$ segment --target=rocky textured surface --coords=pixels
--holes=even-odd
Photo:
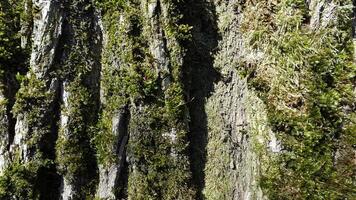
[[[2,128],[1,131],[0,135],[1,135],[0,154],[0,172],[2,172],[6,166],[8,161],[8,148],[7,148],[9,141],[9,134],[7,129],[6,128]],[[6,106],[2,104],[1,109],[2,110],[0,120],[1,127],[6,127],[9,125],[8,122],[6,111]],[[6,99],[3,94],[0,97],[0,101],[2,102],[6,101]]]
[[[49,72],[53,67],[54,52],[55,52],[61,30],[61,24],[62,16],[58,2],[54,1],[52,2],[39,0],[32,3],[38,10],[38,12],[34,14],[33,23],[33,29],[34,31],[32,35],[33,45],[33,51],[31,52],[30,69],[32,74],[27,75],[29,79],[33,78],[43,82],[48,85],[42,92],[55,96],[56,91],[58,88],[57,80],[49,76]],[[16,123],[14,141],[11,145],[11,152],[14,154],[20,153],[20,159],[26,162],[35,154],[28,152],[27,144],[26,144],[31,137],[31,129],[39,129],[43,128],[43,124],[37,124],[38,128],[29,124],[31,111],[27,113],[18,113]],[[25,89],[31,95],[36,95],[31,92],[39,92],[40,88],[36,88],[37,86],[30,87]],[[48,112],[54,111],[52,107],[47,107],[44,103],[41,111]],[[50,101],[48,105],[53,105]],[[46,115],[45,113],[41,113],[41,115]],[[32,108],[36,110],[40,108]]]
[[[127,131],[128,116],[127,109],[123,108],[117,112],[114,116],[112,120],[112,135],[116,138],[114,142],[112,147],[112,151],[117,157],[116,163],[111,164],[107,166],[101,165],[99,167],[99,182],[97,194],[98,198],[115,199],[115,189],[121,185],[120,179],[124,179],[123,175],[126,156],[126,147],[128,140],[128,129]]]

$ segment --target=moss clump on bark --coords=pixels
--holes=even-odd
[[[92,128],[97,122],[98,117],[99,97],[100,59],[101,38],[95,19],[95,9],[92,1],[86,0],[75,0],[62,4],[67,14],[63,25],[64,31],[61,39],[63,43],[59,48],[61,58],[56,65],[56,73],[59,77],[62,98],[60,126],[56,149],[57,153],[56,160],[60,172],[63,176],[66,184],[70,185],[72,190],[70,195],[74,195],[72,198],[78,199],[93,198],[95,192],[97,181],[97,165],[95,157],[95,152],[92,141],[93,135]]]
[[[0,138],[2,151],[8,151],[14,132],[14,119],[11,111],[15,101],[15,94],[19,87],[19,83],[16,79],[17,74],[26,72],[28,63],[28,49],[21,48],[21,23],[25,20],[27,20],[28,13],[24,10],[25,1],[19,1],[5,0],[0,2]],[[34,189],[35,180],[34,176],[37,170],[30,166],[26,166],[17,160],[16,155],[13,155],[11,161],[9,157],[5,158],[5,162],[13,161],[6,165],[4,170],[0,175],[0,199],[9,199],[13,198],[20,199],[36,199],[38,190]],[[4,156],[9,156],[10,152],[2,152]]]
[[[242,25],[242,29],[247,49],[253,52],[258,52],[262,54],[261,59],[252,63],[246,60],[240,68],[247,76],[251,87],[255,89],[266,104],[269,122],[272,128],[282,142],[283,150],[279,153],[276,165],[268,166],[262,177],[261,184],[271,199],[323,199],[350,198],[355,194],[353,173],[354,164],[349,159],[340,169],[335,153],[341,149],[349,149],[355,142],[355,137],[349,134],[355,129],[355,116],[345,111],[345,107],[353,108],[353,89],[352,80],[355,76],[355,66],[353,62],[353,54],[351,32],[351,1],[334,1],[336,11],[332,14],[335,20],[324,26],[320,23],[319,27],[308,27],[308,20],[307,4],[303,1],[262,1],[257,3],[250,2],[246,4],[245,19]],[[343,152],[351,153],[350,149]]]
[[[21,48],[21,21],[25,12],[23,8],[25,2],[21,1],[3,0],[5,1],[0,2],[0,106],[1,110],[0,119],[2,124],[0,130],[1,138],[5,137],[6,134],[10,134],[9,131],[10,122],[12,117],[11,108],[13,106],[15,93],[18,88],[18,83],[15,78],[15,75],[19,72],[23,73],[26,69],[28,56],[27,55],[27,50]]]
[[[34,200],[39,199],[38,189],[36,189],[36,173],[38,170],[38,166],[30,166],[33,164],[25,165],[18,162],[13,162],[4,172],[0,178],[0,199],[16,199],[23,200],[32,199]]]
[[[115,154],[112,150],[113,143],[116,139],[112,132],[112,119],[117,111],[128,105],[130,110],[129,139],[127,153],[130,166],[128,185],[128,199],[194,199],[194,192],[189,188],[190,180],[189,163],[186,150],[188,144],[186,138],[187,130],[186,111],[183,88],[181,82],[181,73],[183,51],[179,43],[183,36],[187,36],[188,26],[175,26],[179,24],[177,2],[166,1],[158,2],[159,10],[163,4],[168,9],[169,17],[159,12],[157,16],[159,25],[164,32],[163,40],[167,40],[167,44],[165,51],[169,51],[169,55],[165,55],[169,61],[169,71],[162,71],[149,46],[152,39],[152,34],[157,34],[150,24],[144,5],[150,1],[145,2],[133,1],[119,2],[112,6],[112,2],[98,1],[104,15],[104,27],[107,36],[106,47],[104,51],[103,64],[104,62],[102,84],[104,101],[99,129],[96,139],[96,143],[100,163],[105,164],[116,163]],[[170,83],[164,86],[162,81],[169,76]],[[170,138],[169,134],[173,134],[175,138]],[[108,143],[109,138],[114,140]]]

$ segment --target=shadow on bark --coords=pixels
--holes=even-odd
[[[192,32],[192,39],[184,45],[187,49],[184,62],[184,74],[185,88],[187,92],[187,98],[190,116],[190,120],[189,127],[190,131],[189,135],[190,145],[190,158],[193,183],[197,190],[197,199],[204,199],[204,196],[202,192],[205,182],[205,176],[204,172],[207,154],[206,149],[208,138],[207,115],[205,109],[206,100],[213,91],[214,82],[217,82],[219,78],[219,72],[214,67],[214,60],[213,55],[215,50],[217,49],[219,36],[217,30],[215,7],[212,3],[209,3],[205,0],[196,0],[186,4],[184,23],[188,24],[193,27]]]
[[[356,0],[353,0],[353,6],[352,21],[352,36],[355,40],[356,36],[356,29],[355,31],[356,27]]]
[[[128,163],[126,160],[126,152],[127,144],[129,137],[128,131],[128,127],[130,119],[130,113],[127,105],[122,109],[124,109],[123,114],[123,120],[120,121],[118,129],[119,129],[119,133],[123,133],[118,139],[118,145],[116,151],[116,155],[117,155],[122,158],[121,159],[119,165],[118,176],[117,176],[115,185],[117,186],[115,193],[116,198],[121,200],[122,199],[128,199],[127,186],[128,188],[128,173],[129,175],[128,167]]]

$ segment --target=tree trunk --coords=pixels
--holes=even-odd
[[[87,199],[173,200],[264,199],[353,199],[356,195],[356,112],[355,21],[355,2],[350,0],[259,0],[52,0],[1,0],[0,5],[0,199],[82,200]]]

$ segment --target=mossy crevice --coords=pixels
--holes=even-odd
[[[110,2],[98,1],[104,15],[104,27],[107,37],[104,61],[102,88],[104,96],[103,101],[102,124],[107,125],[98,137],[113,137],[111,130],[111,121],[115,112],[126,106],[130,109],[129,138],[127,153],[129,163],[129,177],[127,187],[127,194],[129,199],[194,199],[193,193],[189,187],[190,182],[189,161],[186,155],[187,142],[186,138],[187,128],[185,101],[181,78],[181,72],[183,52],[179,43],[183,36],[187,34],[188,28],[184,29],[181,25],[179,32],[177,25],[178,2],[170,1],[135,1],[119,2],[112,7]],[[99,154],[99,158],[103,164],[109,164],[116,161],[110,158],[115,156],[115,152],[109,155],[103,153]],[[153,13],[148,13],[150,4],[155,4],[157,10]],[[112,144],[108,144],[106,149],[111,152]],[[161,45],[163,49],[156,50],[156,44]],[[98,147],[103,146],[99,140]],[[164,59],[166,63],[162,63],[160,59]]]
[[[0,33],[1,37],[0,42],[1,49],[0,50],[0,91],[2,112],[1,117],[2,118],[1,123],[5,123],[1,127],[1,136],[7,144],[1,145],[8,151],[15,135],[15,125],[16,121],[11,112],[13,106],[15,102],[15,95],[19,87],[19,80],[17,80],[16,75],[26,73],[28,66],[28,61],[29,55],[28,48],[21,48],[21,23],[27,14],[23,9],[24,1],[3,1],[0,5]]]
[[[64,2],[62,6],[65,14],[62,27],[61,43],[58,49],[57,55],[58,57],[54,72],[59,78],[60,83],[61,102],[59,130],[59,135],[56,146],[57,155],[56,162],[61,175],[63,176],[62,185],[65,191],[61,191],[62,198],[86,199],[94,198],[96,186],[98,181],[98,167],[96,159],[94,146],[92,139],[94,136],[93,128],[98,121],[98,117],[100,90],[100,81],[102,37],[97,21],[95,8],[93,2],[89,0],[75,0],[77,1]]]
[[[202,199],[206,198],[203,193],[206,181],[206,173],[205,169],[207,160],[208,126],[207,112],[206,107],[207,99],[211,96],[214,91],[213,86],[220,78],[220,74],[214,67],[214,55],[217,49],[219,39],[221,39],[217,29],[217,19],[215,5],[211,2],[203,0],[197,0],[181,5],[182,18],[181,20],[183,24],[187,24],[190,29],[190,34],[189,39],[185,40],[181,44],[185,50],[183,59],[182,76],[183,86],[189,114],[189,128],[187,136],[189,141],[189,145],[188,149],[190,162],[191,164],[190,168],[192,175],[192,185],[196,190],[196,199]]]

